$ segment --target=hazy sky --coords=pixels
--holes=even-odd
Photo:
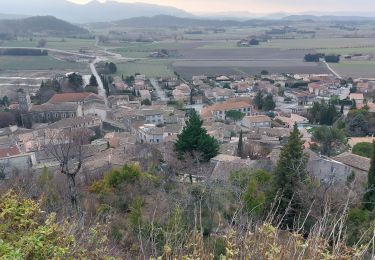
[[[118,0],[116,1],[129,2],[143,2],[147,3],[172,6],[192,12],[199,13],[235,11],[260,12],[264,13],[277,12],[293,12],[316,11],[325,11],[330,12],[341,11],[351,11],[349,12],[357,11],[368,12],[375,11],[375,0],[142,0],[138,1],[126,0]],[[83,3],[88,2],[88,0],[68,0],[77,3]]]

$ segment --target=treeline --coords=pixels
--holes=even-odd
[[[312,107],[308,111],[308,118],[310,123],[315,124],[328,125],[332,125],[337,119],[339,115],[333,102],[327,102],[329,103],[324,102],[318,103],[320,102],[314,102]]]
[[[339,63],[340,59],[340,55],[326,55],[322,53],[317,53],[313,54],[309,53],[304,56],[304,60],[307,62],[319,62],[320,60],[320,59],[324,58],[325,61],[329,63]]]
[[[263,91],[258,91],[256,96],[253,101],[255,105],[258,110],[269,111],[274,110],[276,106],[276,104],[273,99],[273,95],[271,94],[264,95],[262,92]]]
[[[102,62],[97,65],[97,69],[100,75],[101,74],[106,74],[104,75],[111,74],[115,74],[117,71],[117,67],[115,63],[111,62]]]
[[[46,50],[35,49],[21,48],[10,48],[6,49],[0,49],[0,55],[7,56],[46,56],[48,55],[48,51]]]

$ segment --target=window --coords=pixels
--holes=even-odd
[[[159,139],[156,139],[157,143],[159,143]]]

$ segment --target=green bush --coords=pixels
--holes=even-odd
[[[139,166],[135,164],[131,165],[124,165],[122,169],[116,169],[109,172],[105,175],[103,179],[98,181],[94,182],[90,188],[90,191],[96,193],[104,193],[108,192],[113,189],[116,188],[123,183],[134,183],[140,179],[142,175],[141,171]]]
[[[370,158],[371,158],[373,152],[372,145],[371,143],[363,142],[362,143],[358,143],[353,147],[352,152],[354,154],[365,157]]]

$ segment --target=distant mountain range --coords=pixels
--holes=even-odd
[[[0,19],[18,19],[30,17],[28,15],[14,14],[12,14],[0,13]]]
[[[335,13],[323,12],[309,12],[294,14],[282,13],[284,12],[266,14],[256,13],[252,13],[247,11],[212,13],[195,15],[174,7],[142,3],[121,3],[114,0],[108,0],[104,2],[100,2],[97,0],[93,0],[86,4],[81,5],[70,2],[66,0],[0,0],[1,12],[0,19],[9,19],[40,15],[42,16],[51,15],[70,22],[77,23],[88,23],[117,21],[131,18],[142,17],[150,17],[162,15],[174,16],[181,18],[197,18],[197,20],[202,20],[206,19],[213,20],[220,20],[243,21],[256,19],[267,20],[275,20],[282,19],[291,21],[310,20],[326,20],[349,21],[375,19],[375,14],[370,12],[356,13],[355,16],[349,12],[339,12]]]
[[[317,21],[360,21],[371,20],[375,20],[375,17],[354,16],[349,16],[329,15],[320,15],[322,16],[314,15],[290,15],[282,18],[283,20],[294,21],[302,21],[306,20]]]
[[[114,1],[107,1],[103,3],[95,0],[83,5],[76,4],[65,0],[1,0],[1,11],[11,14],[23,14],[31,16],[40,15],[51,15],[75,23],[84,23],[97,22],[112,21],[134,17],[147,16],[153,16],[162,14],[167,15],[171,15],[181,17],[192,17],[193,15],[179,9],[173,7],[141,3],[121,3]]]
[[[51,16],[37,16],[21,19],[15,19],[11,20],[7,19],[3,20],[0,20],[0,32],[3,34],[20,35],[45,34],[59,36],[64,36],[87,35],[90,33],[87,30],[77,26]]]

